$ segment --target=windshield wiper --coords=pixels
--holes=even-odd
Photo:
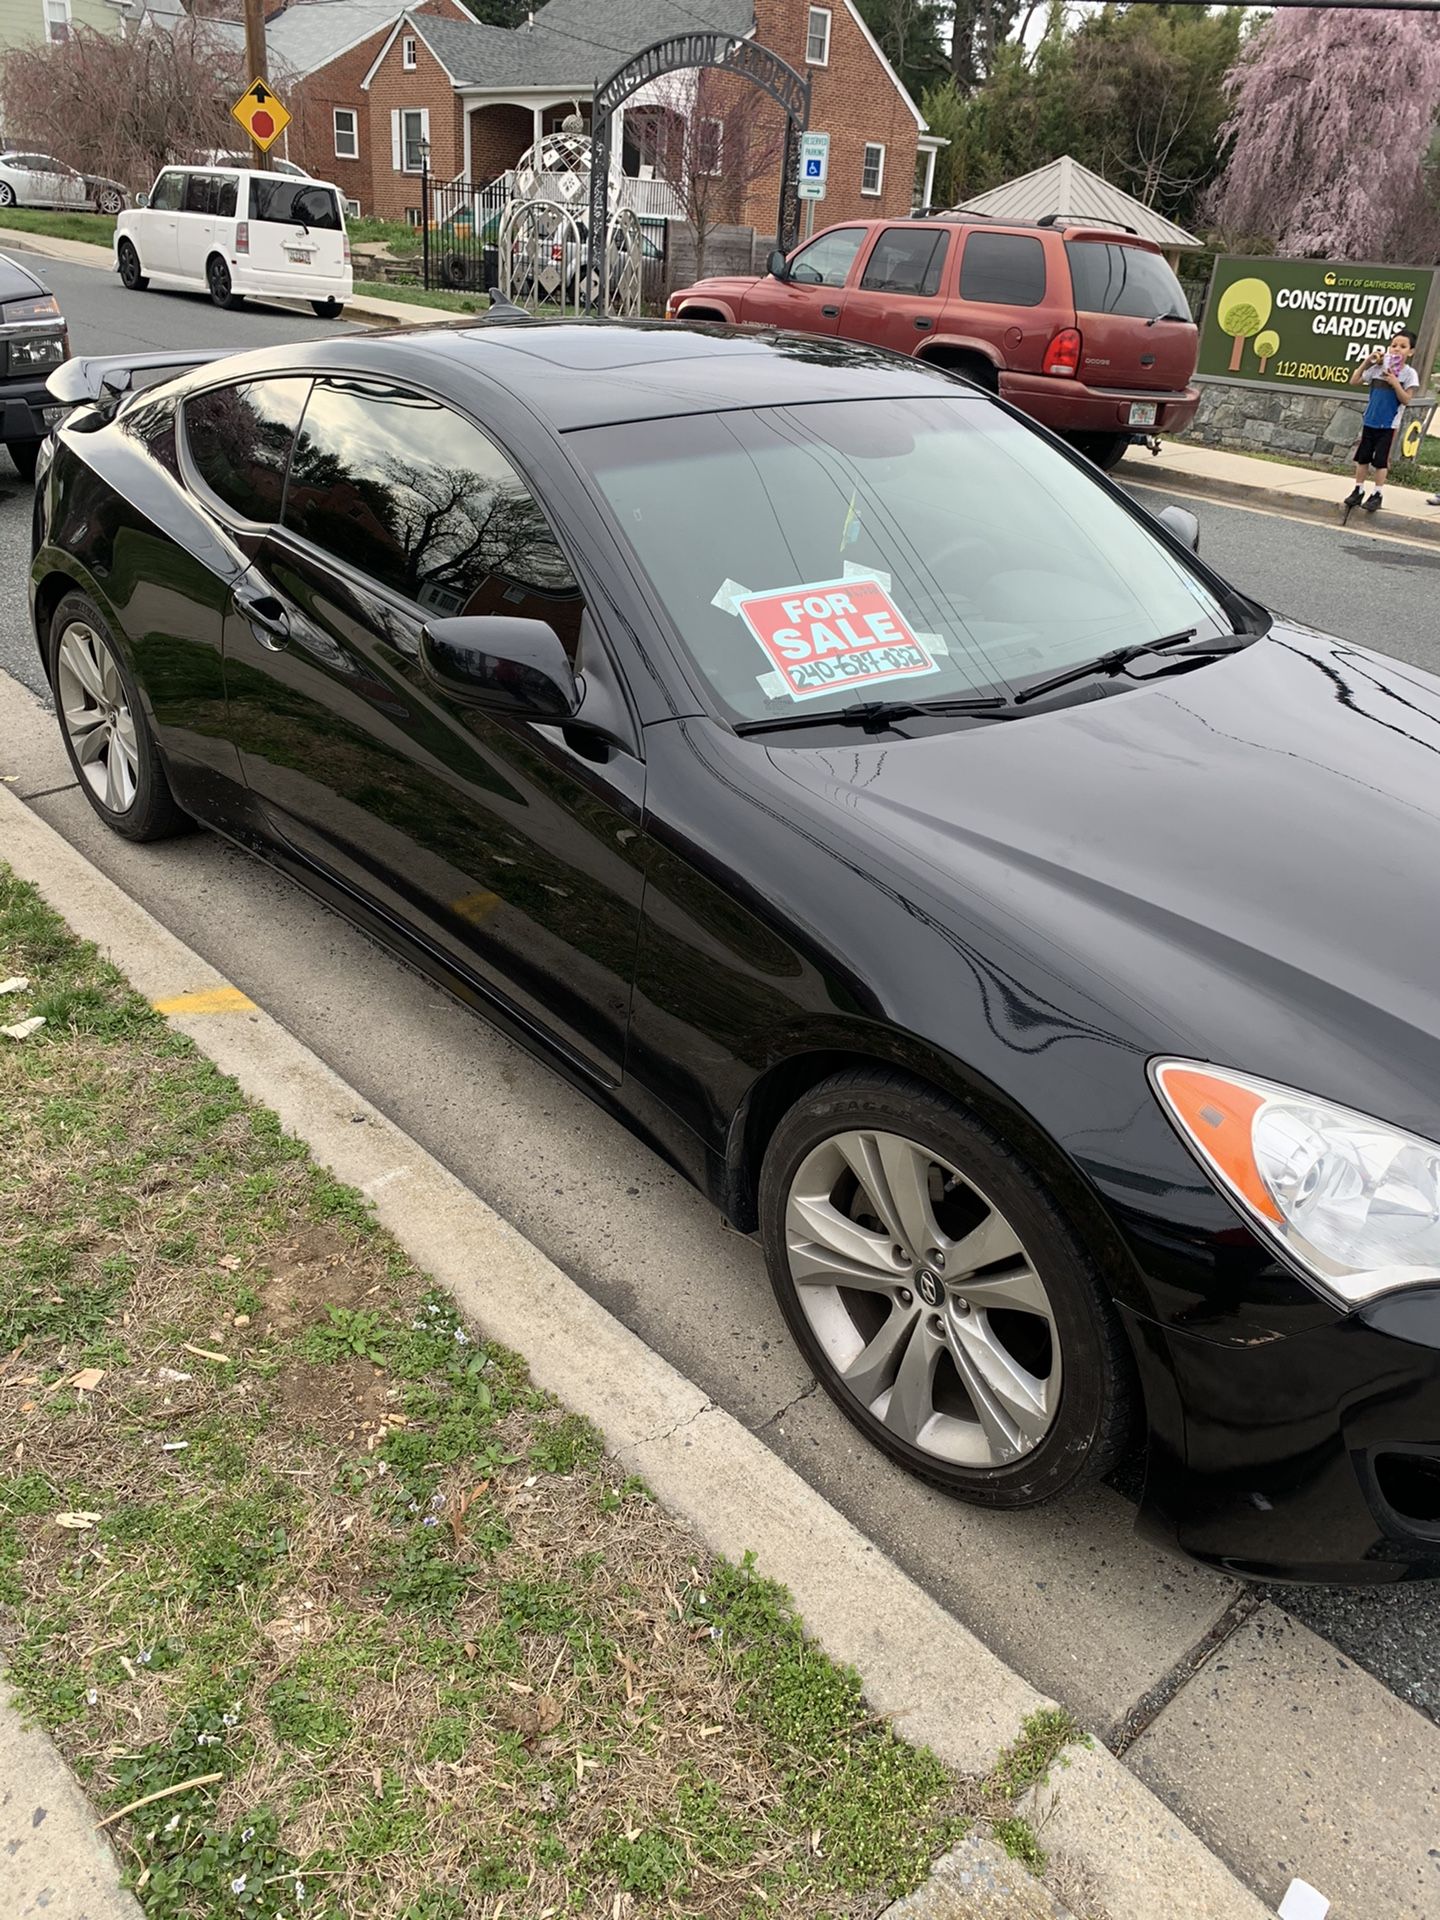
[[[868,731],[882,730],[895,720],[924,715],[955,715],[997,713],[1008,710],[1011,703],[999,696],[968,698],[938,698],[927,701],[875,701],[856,704],[836,710],[790,713],[735,723],[733,730],[740,735],[776,730],[832,724],[861,727]]]
[[[1198,629],[1192,628],[1149,642],[1132,644],[1118,648],[1026,687],[1014,697],[1014,705],[1019,706],[1088,676],[1118,673],[1133,660],[1148,654],[1182,646],[1196,636]]]

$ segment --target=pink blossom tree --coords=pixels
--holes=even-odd
[[[1293,10],[1279,12],[1253,36],[1226,81],[1234,109],[1221,134],[1230,143],[1226,166],[1212,197],[1212,216],[1228,236],[1268,240],[1283,254],[1341,258],[1417,257],[1417,225],[1432,197],[1424,169],[1440,108],[1440,32],[1434,16],[1391,11]]]

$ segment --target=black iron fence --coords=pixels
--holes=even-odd
[[[483,184],[464,180],[440,181],[422,169],[420,217],[422,240],[422,279],[425,289],[487,292],[500,285],[499,227],[510,196],[502,182]]]

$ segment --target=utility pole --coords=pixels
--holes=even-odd
[[[244,11],[247,65],[251,82],[258,80],[268,85],[264,0],[244,0]],[[254,166],[261,170],[271,171],[270,153],[252,142]]]

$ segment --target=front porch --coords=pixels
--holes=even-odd
[[[550,134],[559,133],[568,117],[578,116],[588,134],[591,102],[557,94],[495,93],[472,91],[461,93],[462,155],[461,181],[472,182],[486,213],[502,212],[514,196],[516,167]],[[613,151],[621,156],[621,172],[612,185],[612,209],[633,211],[641,220],[658,221],[684,218],[684,205],[672,187],[647,165],[626,124],[623,109],[616,117]]]

